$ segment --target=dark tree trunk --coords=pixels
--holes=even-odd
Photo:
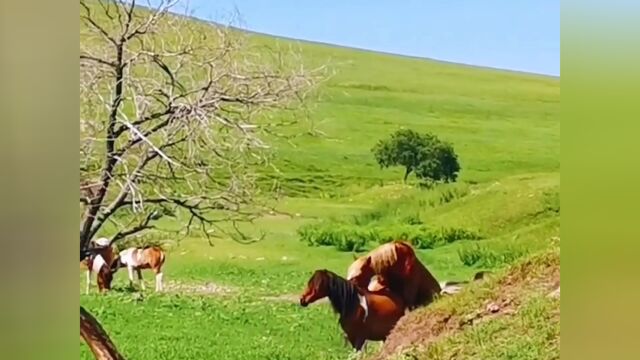
[[[103,328],[93,316],[81,306],[80,309],[80,334],[90,348],[96,359],[101,360],[124,360],[124,358],[118,351]]]

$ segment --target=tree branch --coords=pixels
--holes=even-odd
[[[93,56],[84,54],[81,54],[80,57],[81,60],[87,60],[111,67],[115,69],[118,65],[116,63]]]
[[[162,215],[155,211],[150,212],[140,223],[133,227],[129,229],[123,230],[118,231],[115,235],[113,235],[110,243],[113,244],[118,240],[145,230],[154,228],[154,225],[149,224],[153,220],[158,220]]]
[[[103,37],[115,46],[117,46],[116,40],[112,37],[110,35],[107,30],[98,24],[92,17],[90,7],[86,4],[84,0],[80,0],[80,5],[85,9],[86,15],[80,18],[83,19],[102,35]]]
[[[244,42],[240,35],[220,26],[210,27],[168,14],[168,10],[177,0],[160,2],[155,10],[138,15],[135,1],[115,1],[91,5],[82,1],[84,26],[92,30],[82,52],[81,113],[84,119],[82,130],[82,178],[99,184],[91,199],[82,195],[80,201],[86,208],[81,220],[81,247],[86,248],[87,244],[114,215],[137,219],[157,207],[169,206],[187,215],[186,230],[198,223],[205,234],[219,222],[249,221],[265,210],[257,205],[256,196],[260,193],[256,172],[259,167],[270,166],[271,151],[260,136],[278,126],[287,126],[296,122],[296,117],[290,122],[257,122],[265,114],[297,110],[295,105],[307,99],[307,92],[317,83],[318,73],[287,64],[287,59],[298,61],[296,55],[273,51],[274,59],[266,59],[264,49],[256,52]],[[142,219],[126,227],[115,221],[117,239],[151,228],[151,220]],[[101,18],[94,11],[105,12]]]
[[[117,58],[116,62],[114,99],[110,107],[110,112],[107,126],[106,141],[106,154],[101,179],[102,184],[95,198],[90,204],[87,209],[87,213],[82,227],[81,238],[81,248],[86,248],[90,240],[92,226],[98,212],[101,204],[107,192],[112,177],[112,173],[117,161],[114,150],[115,143],[114,132],[118,111],[122,101],[124,80],[122,63],[123,61],[123,49],[121,44],[116,44]],[[90,12],[87,7],[88,14]]]
[[[296,54],[277,51],[272,54],[252,48],[242,35],[226,27],[206,25],[167,13],[179,0],[162,0],[155,10],[140,10],[135,1],[117,0],[81,1],[80,109],[81,119],[81,184],[80,260],[91,254],[90,240],[100,232],[107,221],[117,228],[110,237],[112,243],[145,231],[157,230],[153,224],[164,216],[176,215],[186,234],[198,226],[209,241],[212,229],[247,244],[264,238],[264,232],[256,239],[246,235],[237,224],[251,222],[265,210],[258,200],[263,194],[258,182],[261,167],[269,167],[272,153],[262,137],[276,126],[287,125],[284,121],[263,121],[273,115],[284,119],[283,112],[295,112],[321,78],[322,73],[305,70]],[[97,359],[123,359],[94,318],[81,307],[81,334]]]
[[[84,307],[80,306],[80,334],[90,348],[96,359],[105,360],[123,360],[125,359],[119,352],[101,325]]]

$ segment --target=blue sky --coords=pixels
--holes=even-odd
[[[217,21],[223,20],[236,7],[242,16],[241,27],[263,33],[406,55],[417,56],[475,65],[530,72],[558,76],[560,69],[560,0],[404,0],[398,1],[366,0],[328,0],[324,1],[262,0],[189,0],[189,6],[195,17]]]

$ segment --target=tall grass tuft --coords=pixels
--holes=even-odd
[[[301,241],[305,241],[309,246],[333,246],[342,251],[360,251],[369,244],[376,245],[396,240],[406,241],[420,249],[431,249],[461,240],[474,240],[483,239],[482,235],[472,230],[448,227],[437,228],[433,229],[423,225],[412,225],[404,224],[393,226],[361,226],[345,224],[323,223],[319,224],[309,224],[297,229]]]
[[[511,244],[504,246],[493,248],[476,244],[472,244],[474,245],[466,246],[458,250],[458,256],[463,264],[470,267],[475,266],[487,268],[494,268],[510,264],[521,258],[530,252],[524,247]]]

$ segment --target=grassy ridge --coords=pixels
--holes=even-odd
[[[291,195],[316,197],[317,193],[348,194],[369,186],[401,179],[401,169],[380,172],[369,150],[376,141],[402,126],[419,131],[431,131],[453,144],[462,161],[461,181],[480,182],[495,180],[511,174],[559,171],[559,80],[554,78],[467,67],[421,59],[407,58],[350,49],[338,48],[322,45],[299,43],[298,46],[310,66],[326,63],[332,64],[337,73],[323,86],[320,100],[314,107],[312,118],[316,129],[327,135],[321,137],[305,135],[293,140],[294,148],[290,144],[280,143],[278,149],[280,155],[276,163],[283,172],[284,188]],[[253,41],[262,45],[275,47],[273,38],[254,34]],[[291,44],[279,39],[275,44]]]
[[[553,295],[559,287],[560,268],[559,243],[555,242],[549,248],[535,253],[506,270],[483,282],[473,284],[457,296],[444,299],[427,308],[420,309],[401,319],[389,340],[384,346],[381,353],[371,358],[406,359],[527,359],[559,359],[560,312],[559,307],[559,296]]]

